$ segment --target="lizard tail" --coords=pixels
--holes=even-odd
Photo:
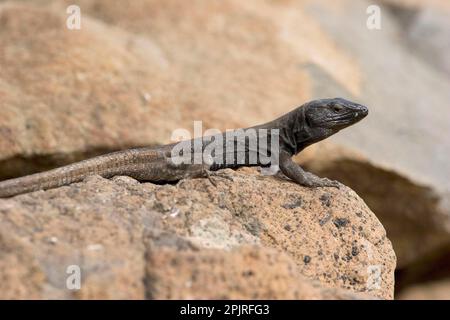
[[[141,153],[136,150],[137,149],[117,152],[96,157],[51,170],[22,177],[3,181],[0,182],[0,198],[11,197],[20,194],[41,190],[45,190],[55,188],[77,182],[83,181],[86,177],[94,175],[99,175],[105,178],[110,178],[116,175],[125,174],[132,168],[136,168],[139,164],[143,162],[140,156]]]

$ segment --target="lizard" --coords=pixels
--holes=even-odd
[[[246,140],[243,150],[244,159],[237,161],[236,140],[230,149],[228,144],[216,150],[212,158],[199,164],[191,163],[181,163],[177,164],[172,161],[174,151],[180,144],[176,143],[153,147],[142,147],[109,153],[50,170],[0,182],[0,198],[4,198],[40,190],[46,190],[82,181],[88,176],[99,175],[105,178],[110,178],[121,175],[129,176],[139,181],[145,181],[157,183],[173,183],[188,178],[209,177],[220,169],[253,166],[267,167],[277,165],[279,171],[299,185],[307,187],[339,187],[339,182],[325,178],[321,178],[303,169],[291,158],[310,145],[320,141],[359,121],[368,115],[368,108],[363,105],[340,98],[314,100],[307,102],[288,113],[270,122],[240,130],[245,134],[246,130],[252,129],[256,130],[265,129],[269,138],[275,136],[270,132],[276,132],[276,150],[268,153],[272,156],[271,161],[262,163],[260,155],[262,151],[267,152],[274,143],[262,145],[262,139],[258,134],[256,150],[250,147],[250,143]],[[208,137],[202,137],[184,141],[194,154],[196,150],[204,151],[213,142],[221,138],[226,140],[226,132]],[[257,155],[255,160],[249,161],[252,155]],[[227,156],[231,156],[232,161],[225,161]],[[201,148],[193,150],[196,144]]]

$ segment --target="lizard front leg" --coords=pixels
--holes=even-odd
[[[291,155],[289,153],[282,151],[280,154],[280,169],[284,175],[291,179],[297,183],[303,186],[310,187],[335,187],[339,188],[339,182],[325,178],[321,178],[309,172],[304,171],[302,168],[291,159]]]

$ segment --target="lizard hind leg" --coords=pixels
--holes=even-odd
[[[193,178],[208,178],[211,183],[215,186],[217,185],[212,181],[210,167],[210,165],[204,163],[200,164],[181,163],[177,164],[173,163],[170,159],[167,159],[167,165],[165,170],[166,174],[170,176],[172,179],[177,180]]]
[[[179,180],[183,179],[202,178],[207,178],[211,184],[215,187],[217,187],[216,177],[225,178],[232,180],[230,177],[224,176],[220,174],[215,171],[210,170],[211,166],[206,164],[194,164],[190,165],[175,165],[172,169],[173,174],[179,177]]]
[[[216,180],[217,177],[229,179],[229,180],[233,181],[233,179],[229,177],[221,175],[222,174],[217,173],[217,171],[211,171],[209,165],[204,164],[202,165],[193,165],[195,166],[199,166],[191,169],[191,172],[195,173],[193,174],[192,174],[185,178],[207,178],[211,184],[215,187],[217,187],[217,183]]]
[[[206,162],[195,164],[197,163],[187,163],[183,162],[179,163],[174,163],[170,155],[165,155],[165,172],[173,178],[179,180],[183,179],[196,178],[207,178],[213,186],[217,187],[217,184],[213,178],[216,177],[224,177],[216,172],[216,169],[213,162],[207,163]],[[232,180],[231,178],[228,179]]]

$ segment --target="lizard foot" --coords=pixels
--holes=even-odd
[[[306,180],[302,185],[309,187],[315,188],[316,187],[334,187],[339,189],[340,188],[340,184],[338,181],[329,179],[327,178],[321,178],[309,172],[305,172],[305,176]]]
[[[207,179],[208,177],[208,179],[213,186],[217,187],[216,179],[214,178],[219,178],[226,179],[231,181],[235,181],[230,177],[226,175],[224,175],[216,171],[212,171],[208,170],[205,169],[204,174]]]
[[[331,180],[327,178],[320,178],[319,180],[314,182],[313,185],[313,187],[334,187],[339,189],[340,188],[340,184],[339,182],[335,180]]]
[[[206,169],[204,169],[203,172],[204,178],[205,176],[214,187],[217,187],[217,185],[215,181],[213,180],[212,176],[212,172]]]

